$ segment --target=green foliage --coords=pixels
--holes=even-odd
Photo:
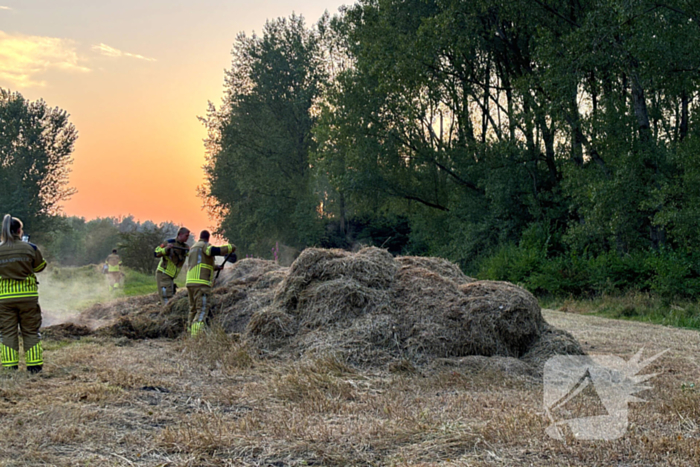
[[[394,255],[413,253],[409,244],[410,227],[408,219],[404,217],[391,217],[375,215],[366,215],[361,217],[355,217],[346,220],[345,231],[344,235],[339,234],[341,230],[336,223],[330,222],[326,223],[326,235],[322,237],[320,246],[326,248],[351,248],[357,244],[384,248]]]
[[[0,205],[5,213],[9,213],[23,220],[26,232],[32,235],[33,240],[41,240],[43,234],[49,226],[52,217],[60,208],[60,202],[69,199],[75,190],[67,186],[74,142],[77,138],[77,132],[73,124],[69,122],[67,113],[59,108],[51,108],[42,100],[32,102],[25,100],[21,94],[0,88]]]
[[[85,219],[77,217],[57,217],[54,220],[52,229],[47,237],[51,241],[45,241],[42,250],[44,255],[50,263],[56,262],[64,266],[74,266],[90,264],[85,255],[85,238],[87,234],[87,228]],[[91,262],[95,264],[96,260]]]
[[[465,271],[486,278],[519,282],[540,295],[590,297],[626,291],[655,294],[666,299],[699,296],[700,235],[696,226],[700,211],[700,101],[699,10],[691,2],[529,1],[360,0],[333,19],[323,18],[314,30],[307,30],[299,18],[269,22],[261,38],[240,36],[234,45],[234,63],[227,76],[225,106],[209,113],[207,185],[202,192],[212,214],[220,216],[219,230],[243,248],[265,254],[276,240],[300,248],[313,245],[350,248],[360,243],[388,247],[392,253],[436,255],[458,262]]]
[[[155,247],[164,241],[168,234],[167,230],[162,226],[154,226],[140,231],[136,230],[120,233],[119,249],[118,251],[123,263],[123,265],[145,274],[153,274],[158,266],[159,259],[154,256],[154,251]]]
[[[664,227],[685,217],[675,212],[665,214],[679,194],[672,179],[680,177],[692,183],[677,155],[692,154],[685,149],[692,139],[698,71],[700,60],[690,52],[700,44],[692,14],[684,4],[663,6],[647,1],[610,5],[604,2],[549,3],[477,1],[459,2],[365,0],[346,10],[345,15],[333,24],[355,65],[342,71],[325,95],[326,101],[314,132],[319,142],[315,162],[342,199],[337,212],[385,211],[410,217],[415,242],[427,246],[431,254],[449,255],[468,268],[502,245],[516,243],[533,222],[553,230],[558,238],[575,251],[623,253],[654,248],[675,240]]]
[[[700,296],[700,254],[687,254],[677,251],[663,250],[659,252],[652,252],[647,259],[647,266],[653,273],[649,279],[649,289],[660,296],[667,298],[695,298]]]
[[[90,221],[77,217],[56,216],[52,220],[52,229],[47,232],[42,241],[46,246],[45,253],[49,261],[58,263],[64,266],[79,266],[89,264],[97,264],[103,262],[107,255],[116,247],[119,240],[119,225],[117,219],[107,218],[98,218]]]
[[[483,261],[478,276],[483,279],[512,281],[520,284],[537,294],[559,297],[591,297],[630,291],[649,292],[666,299],[700,298],[700,255],[681,254],[669,249],[642,251],[622,255],[615,252],[602,253],[597,255],[587,254],[579,255],[572,253],[550,257],[540,248],[522,245],[504,245],[493,255]]]
[[[102,219],[97,218],[86,223],[85,248],[85,262],[97,264],[103,262],[106,257],[116,246],[119,239],[119,231],[113,220],[108,218]]]
[[[174,237],[178,227],[170,222],[165,222],[157,225],[150,221],[140,222],[134,220],[132,216],[121,218],[99,218],[88,221],[78,217],[55,216],[51,221],[52,229],[47,232],[40,245],[49,263],[56,263],[62,266],[81,266],[91,264],[102,264],[113,249],[117,248],[125,266],[151,274],[154,270],[157,263],[153,253],[154,248],[168,238]]]
[[[218,231],[245,250],[263,255],[277,241],[299,248],[314,242],[320,237],[322,227],[318,210],[320,201],[314,191],[309,162],[309,154],[314,144],[310,132],[315,120],[311,110],[318,95],[323,73],[321,66],[317,32],[306,28],[302,17],[293,16],[288,19],[280,19],[266,22],[262,37],[240,35],[234,44],[232,69],[227,72],[224,104],[218,111],[212,106],[204,122],[210,132],[207,143],[208,161],[206,168],[207,183],[201,194],[207,200],[210,213],[221,220]]]

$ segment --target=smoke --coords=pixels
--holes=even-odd
[[[39,282],[39,301],[42,311],[42,327],[59,324],[70,321],[86,308],[96,303],[107,301],[116,297],[115,293],[109,291],[107,279],[101,272],[101,266],[90,265],[77,268],[54,268],[48,269],[36,275]]]

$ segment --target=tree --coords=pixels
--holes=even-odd
[[[97,218],[86,222],[84,218],[76,217],[56,216],[52,221],[52,229],[46,233],[47,238],[42,245],[45,254],[51,262],[56,262],[64,266],[80,266],[88,264],[101,264],[114,248],[125,247],[127,251],[118,253],[126,255],[125,265],[150,273],[155,266],[156,261],[153,254],[155,247],[167,238],[173,238],[179,228],[171,222],[164,222],[159,225],[149,220],[140,223],[130,215],[122,218]]]
[[[120,233],[119,253],[124,265],[128,267],[144,273],[151,274],[155,272],[159,259],[154,256],[154,250],[157,245],[163,242],[168,233],[163,225],[145,229],[128,231]]]
[[[224,105],[218,110],[212,105],[204,122],[209,132],[207,143],[208,161],[205,169],[207,181],[201,192],[212,216],[220,221],[217,233],[224,235],[240,246],[260,254],[269,251],[269,246],[278,241],[297,247],[304,246],[318,237],[320,228],[318,211],[319,199],[315,194],[309,159],[314,144],[311,131],[315,121],[312,111],[323,78],[317,33],[306,28],[302,17],[294,16],[266,22],[262,37],[240,35],[234,44],[232,68],[226,74]]]
[[[558,183],[557,167],[553,167],[552,132],[541,106],[537,106],[522,78],[533,68],[529,41],[541,21],[527,9],[501,2],[486,2],[366,0],[350,8],[339,27],[348,34],[347,45],[356,65],[339,75],[337,88],[328,94],[328,103],[317,131],[320,144],[319,159],[340,191],[347,195],[350,208],[407,215],[412,220],[414,244],[428,245],[430,253],[461,259],[475,258],[478,252],[502,241],[513,240],[541,213],[542,195]],[[498,33],[505,26],[508,35]],[[337,164],[338,155],[344,159],[342,164]]]
[[[318,161],[331,183],[345,196],[344,209],[392,212],[410,218],[412,242],[426,246],[429,252],[461,261],[466,266],[504,244],[519,242],[526,232],[540,232],[553,238],[548,247],[620,253],[674,243],[667,233],[685,231],[694,210],[683,214],[688,195],[670,188],[680,180],[690,186],[696,177],[685,162],[694,137],[698,98],[699,44],[697,14],[687,1],[656,2],[649,0],[633,2],[561,0],[475,0],[361,0],[348,9],[338,26],[355,66],[339,74],[336,88],[331,88],[315,133],[319,139]]]
[[[58,216],[54,221],[51,231],[48,232],[47,239],[42,246],[42,251],[49,262],[56,263],[66,266],[79,266],[87,264],[85,242],[87,231],[85,218],[75,217]]]
[[[52,217],[60,210],[61,202],[69,199],[76,190],[68,186],[68,177],[72,160],[71,156],[77,136],[77,132],[73,124],[69,122],[67,112],[58,108],[51,108],[42,100],[32,102],[25,100],[21,94],[0,88],[0,204],[5,212],[22,219],[27,232],[40,232],[46,228]]]
[[[116,219],[112,218],[98,218],[87,222],[86,225],[84,260],[86,264],[99,264],[103,263],[105,259],[117,245],[120,239],[120,233],[116,224]]]

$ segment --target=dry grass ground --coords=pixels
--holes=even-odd
[[[467,365],[420,372],[409,366],[385,371],[360,372],[333,358],[293,363],[252,358],[235,338],[218,331],[204,339],[152,340],[131,341],[124,338],[84,337],[79,340],[46,340],[45,371],[34,377],[23,371],[0,373],[0,466],[58,465],[63,466],[391,465],[402,466],[452,465],[457,466],[571,465],[602,466],[700,465],[700,337],[698,332],[570,314],[545,311],[546,321],[573,334],[589,353],[611,353],[627,359],[643,346],[647,356],[667,348],[671,349],[647,371],[660,373],[650,382],[653,389],[638,394],[649,402],[631,404],[629,431],[617,441],[557,441],[547,437],[541,382],[531,376],[510,374],[506,367]]]

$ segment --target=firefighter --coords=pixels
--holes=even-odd
[[[170,298],[174,295],[176,286],[174,282],[186,260],[189,251],[189,247],[186,243],[189,238],[190,233],[189,229],[181,226],[177,233],[176,238],[167,240],[159,246],[155,248],[155,256],[161,258],[156,273],[159,296],[163,304],[167,304]]]
[[[106,258],[105,263],[103,270],[107,276],[110,291],[116,291],[120,286],[123,274],[120,270],[122,262],[118,254],[117,253],[117,249],[113,249],[111,254]]]
[[[187,329],[191,336],[196,336],[203,328],[208,314],[210,302],[210,295],[214,279],[214,272],[224,267],[215,265],[215,256],[227,256],[235,251],[235,246],[229,244],[218,247],[209,244],[210,234],[206,229],[200,233],[199,241],[192,246],[188,260],[188,269],[186,283],[189,301],[189,313],[187,325]]]
[[[23,230],[22,222],[8,214],[3,217],[0,233],[0,336],[1,360],[3,368],[18,369],[19,357],[19,334],[21,332],[27,369],[31,373],[41,372],[43,365],[43,351],[39,331],[42,322],[41,311],[38,301],[38,284],[35,274],[46,269],[46,263],[36,245],[22,240]]]

